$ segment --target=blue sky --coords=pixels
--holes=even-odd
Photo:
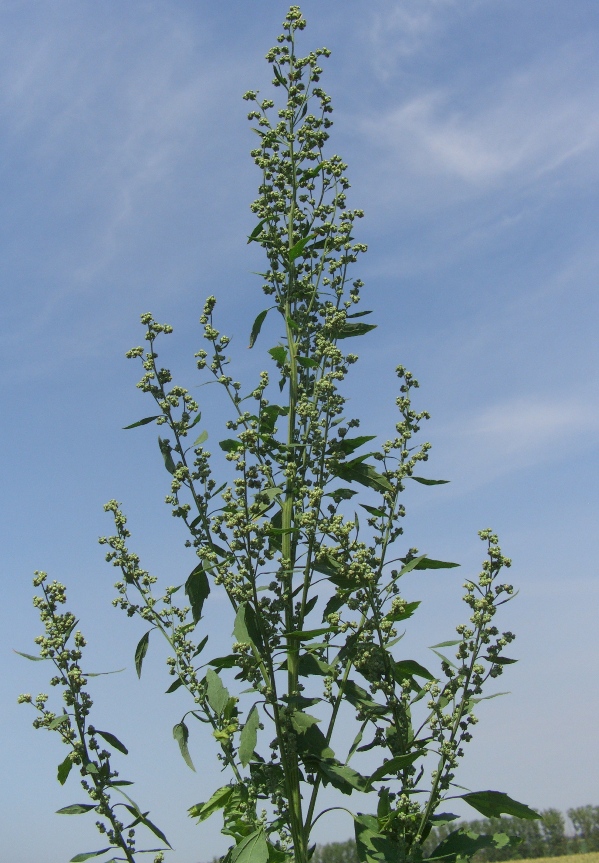
[[[437,557],[462,561],[462,569],[413,579],[413,597],[426,600],[405,640],[419,657],[427,644],[449,638],[460,617],[461,580],[477,571],[480,553],[476,530],[492,525],[515,564],[510,575],[521,593],[503,616],[520,660],[500,682],[511,694],[486,706],[460,777],[472,789],[496,788],[539,808],[597,804],[598,743],[599,589],[597,556],[599,399],[598,346],[599,11],[595,0],[332,0],[302,5],[310,26],[302,38],[306,49],[325,44],[333,50],[323,82],[336,107],[330,149],[348,161],[352,205],[366,210],[359,237],[370,246],[359,267],[379,328],[356,346],[361,357],[349,390],[366,432],[386,436],[394,421],[394,366],[401,361],[419,377],[418,406],[431,411],[429,475],[452,480],[448,487],[410,489],[405,541]],[[177,863],[205,862],[224,847],[217,818],[198,828],[184,814],[218,782],[206,740],[190,741],[199,774],[188,772],[170,735],[186,704],[160,696],[168,682],[160,650],[151,653],[141,683],[132,670],[132,650],[143,630],[111,608],[113,576],[95,540],[110,527],[101,505],[113,496],[123,501],[143,563],[170,583],[182,582],[191,568],[183,538],[162,502],[168,486],[152,429],[123,432],[121,427],[151,412],[134,385],[138,375],[123,353],[141,340],[138,315],[148,310],[176,327],[167,354],[180,383],[195,386],[193,354],[200,346],[199,316],[205,296],[216,293],[222,330],[235,336],[231,350],[247,381],[263,366],[261,354],[246,350],[249,325],[261,307],[259,250],[245,244],[258,177],[248,154],[253,144],[240,95],[249,88],[270,88],[264,55],[276,36],[288,4],[175,0],[0,2],[0,235],[2,410],[2,604],[3,854],[14,863],[58,863],[97,845],[92,821],[52,815],[81,796],[74,781],[62,790],[53,777],[63,754],[57,740],[32,730],[26,708],[15,705],[18,692],[47,690],[45,669],[11,654],[11,647],[31,652],[39,627],[31,602],[33,569],[42,568],[67,584],[96,671],[127,666],[126,673],[94,682],[98,727],[109,728],[131,746],[122,774],[137,781],[138,797],[170,835]],[[212,441],[227,414],[210,387],[200,391]],[[340,818],[321,828],[320,840],[348,837],[352,825]],[[229,633],[217,611],[206,623],[215,643]]]

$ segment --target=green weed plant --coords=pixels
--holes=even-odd
[[[398,367],[397,423],[391,436],[378,446],[372,429],[362,432],[359,418],[348,416],[343,384],[358,356],[344,347],[376,328],[360,305],[363,282],[350,273],[367,246],[353,238],[363,211],[348,209],[346,166],[339,156],[326,154],[333,106],[320,84],[325,48],[299,56],[295,40],[306,24],[298,6],[291,6],[275,46],[267,53],[278,101],[246,92],[257,145],[250,153],[261,175],[257,199],[250,206],[258,221],[248,240],[262,247],[266,260],[262,288],[268,302],[252,327],[248,346],[255,347],[267,314],[278,322],[280,340],[266,351],[268,366],[248,393],[229,372],[228,338],[217,329],[214,297],[207,298],[201,318],[205,346],[194,355],[199,372],[218,383],[232,407],[225,437],[218,443],[231,468],[230,477],[214,477],[198,402],[158,364],[157,343],[173,329],[142,314],[146,345],[127,352],[144,370],[138,387],[156,403],[155,413],[129,426],[160,425],[159,448],[171,481],[167,502],[186,531],[198,563],[182,585],[161,590],[130,547],[126,516],[114,499],[104,507],[114,518],[114,534],[101,539],[110,562],[120,570],[115,605],[149,626],[134,652],[139,675],[150,643],[161,636],[167,644],[171,692],[181,688],[189,694],[189,709],[172,730],[188,768],[195,768],[187,743],[199,725],[210,733],[227,782],[188,809],[199,824],[219,811],[230,846],[223,863],[309,863],[314,826],[333,809],[344,809],[352,816],[360,863],[419,861],[431,829],[456,820],[444,803],[461,798],[484,816],[540,817],[533,810],[497,791],[466,792],[454,783],[455,772],[476,724],[475,709],[491,684],[513,660],[503,654],[515,635],[494,625],[497,609],[513,597],[513,587],[499,578],[510,565],[491,530],[479,532],[487,554],[478,578],[464,582],[468,621],[456,627],[457,638],[434,645],[435,671],[401,654],[401,628],[417,613],[420,603],[401,589],[407,573],[457,567],[408,547],[403,537],[403,492],[410,481],[432,486],[445,482],[420,476],[431,445],[415,442],[427,413],[411,406],[418,382],[403,366]],[[75,766],[90,802],[59,809],[62,814],[94,813],[107,847],[72,857],[73,863],[94,858],[133,861],[150,852],[158,863],[170,847],[164,834],[129,795],[129,782],[116,777],[115,754],[128,752],[115,735],[89,725],[88,677],[81,664],[85,641],[71,612],[61,612],[66,588],[36,572],[37,604],[45,629],[37,659],[52,660],[57,672],[50,682],[65,693],[61,712],[48,709],[48,695],[19,697],[37,708],[36,726],[57,732],[70,750],[57,772],[62,784]],[[202,623],[214,586],[224,589],[230,606],[232,643],[229,654],[210,658]],[[459,828],[450,831],[425,859],[452,863],[483,848],[513,842],[506,834],[480,835]],[[346,752],[337,743],[340,720],[355,723],[355,739]],[[319,808],[322,788],[332,787],[347,804]],[[142,826],[161,842],[159,847],[138,849],[136,831]],[[369,793],[373,800],[367,813],[351,809],[353,792]]]

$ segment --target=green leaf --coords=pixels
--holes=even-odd
[[[435,680],[436,678],[425,668],[417,662],[413,660],[406,660],[393,663],[393,669],[395,678],[399,681],[405,678],[414,676],[421,677],[428,680]]]
[[[283,366],[287,360],[288,356],[286,348],[282,345],[278,345],[268,351],[271,356],[279,365]]]
[[[233,636],[241,643],[248,643],[252,644],[259,649],[262,649],[262,640],[255,613],[253,608],[247,603],[241,603],[236,614],[233,631]]]
[[[383,510],[368,505],[362,504],[358,504],[363,508],[369,513],[377,518],[384,518],[386,514]]]
[[[306,728],[304,732],[298,735],[297,740],[298,751],[304,762],[308,765],[314,767],[315,762],[334,758],[335,754],[327,742],[325,736],[315,723]]]
[[[513,664],[519,661],[518,660],[505,657],[501,656],[497,656],[493,657],[493,656],[486,655],[484,658],[490,662],[500,665],[504,665]]]
[[[302,711],[298,710],[291,716],[291,725],[298,734],[303,734],[313,725],[321,721],[321,720],[313,716]]]
[[[213,669],[208,669],[206,674],[207,688],[207,696],[209,704],[216,713],[221,716],[230,697],[227,689],[223,684],[218,674]]]
[[[296,360],[299,365],[306,368],[316,368],[319,366],[319,362],[315,359],[311,357],[297,356]]]
[[[170,848],[172,849],[172,847],[164,834],[145,814],[141,816],[140,821],[153,833]]]
[[[403,863],[405,859],[405,849],[389,837],[379,833],[377,816],[359,814],[354,819],[354,823],[357,854],[360,863]]]
[[[428,649],[433,649],[454,646],[461,643],[461,639],[456,640],[452,640],[439,643],[432,646]]]
[[[46,661],[50,657],[44,657],[36,656],[21,652],[13,649],[13,652],[29,660],[34,661]]]
[[[430,486],[449,483],[451,481],[443,480],[434,480],[420,477],[412,476],[408,476],[407,478],[428,486]]]
[[[307,641],[326,633],[337,632],[337,629],[329,626],[312,630],[287,632],[282,634],[288,639],[296,639],[302,641]]]
[[[60,784],[64,785],[72,768],[73,763],[68,755],[61,764],[58,765],[57,772],[57,778]]]
[[[225,806],[229,800],[234,789],[229,785],[219,788],[206,803],[199,803],[189,808],[188,811],[190,817],[198,818],[199,822],[206,820],[212,814]]]
[[[355,438],[343,438],[334,442],[334,447],[335,451],[339,451],[346,454],[350,454],[363,445],[368,442],[375,439],[376,436],[362,436]]]
[[[179,677],[173,681],[173,682],[167,689],[164,694],[169,694],[175,691],[183,685],[183,680]]]
[[[461,566],[457,563],[436,560],[428,558],[426,555],[423,555],[420,562],[413,568],[419,570],[430,569],[453,568]],[[412,562],[408,558],[400,558],[407,565]]]
[[[261,232],[264,225],[268,220],[269,217],[266,217],[259,221],[259,222],[252,231],[248,237],[247,244],[251,243],[252,241],[256,241]]]
[[[144,634],[137,645],[134,658],[136,670],[139,678],[141,677],[142,665],[148,649],[149,643],[149,638],[151,630],[150,630]]]
[[[372,325],[361,323],[356,323],[346,322],[341,329],[341,330],[335,333],[335,338],[338,340],[350,337],[359,336],[363,335],[377,327],[377,325]]]
[[[70,863],[83,863],[89,859],[95,857],[100,856],[106,853],[117,846],[109,846],[109,847],[96,851],[92,852],[80,853],[71,858]]]
[[[229,654],[229,655],[212,659],[206,664],[218,670],[225,668],[232,668],[238,666],[239,656],[236,654]]]
[[[195,772],[195,768],[188,750],[187,742],[189,737],[189,732],[187,727],[183,721],[179,722],[173,728],[173,737],[178,742],[182,757],[187,765]]]
[[[95,804],[73,804],[62,808],[56,811],[56,814],[75,815],[84,814],[94,809],[95,809]]]
[[[171,447],[169,442],[165,439],[162,439],[159,435],[158,439],[159,445],[167,471],[172,475],[177,470],[171,454]]]
[[[402,621],[410,618],[414,613],[421,603],[420,601],[416,601],[411,603],[407,603],[404,608],[404,611],[386,615],[386,619],[391,621],[396,622]]]
[[[219,442],[220,448],[225,452],[231,452],[243,448],[244,444],[240,441],[236,439],[227,439]]]
[[[194,623],[197,624],[200,619],[204,603],[210,592],[210,585],[202,563],[196,566],[187,579],[185,585],[185,592],[189,599]]]
[[[260,828],[247,836],[237,845],[233,849],[231,855],[231,863],[267,863],[269,855],[266,837],[263,828]]]
[[[400,577],[415,569],[417,569],[426,558],[426,555],[421,555],[410,560],[404,565],[399,574],[398,577]]]
[[[318,765],[318,770],[322,777],[325,785],[329,783],[343,793],[348,795],[352,794],[354,790],[365,791],[368,784],[368,780],[352,768],[347,765],[343,765],[331,760],[323,760]]]
[[[257,741],[257,733],[260,721],[258,710],[256,705],[254,704],[249,713],[245,724],[241,732],[239,750],[238,752],[240,761],[243,767],[247,766],[253,756]]]
[[[348,500],[359,492],[353,490],[344,488],[340,488],[326,494],[325,496],[330,497],[336,502],[334,503],[339,503],[343,500]]]
[[[200,422],[202,414],[199,410],[192,423],[188,426],[188,430],[189,430],[194,427]]]
[[[543,817],[526,805],[518,802],[509,797],[506,793],[488,790],[486,791],[468,793],[460,796],[460,798],[465,800],[471,806],[486,817],[498,817],[502,814],[510,815],[514,817],[532,820]]]
[[[209,436],[207,431],[205,430],[204,430],[193,443],[193,448],[198,447],[202,444],[207,440]]]
[[[126,430],[145,425],[150,423],[158,419],[160,415],[155,416],[147,417],[122,428]]]
[[[84,769],[86,773],[90,774],[94,774],[96,775],[100,773],[96,764],[90,761],[86,762],[84,765]]]
[[[340,478],[350,482],[354,481],[380,492],[391,491],[392,487],[388,480],[382,475],[377,472],[372,465],[363,463],[362,461],[356,460],[338,465],[335,471],[336,475]]]
[[[302,253],[305,247],[309,241],[315,237],[315,235],[311,234],[299,240],[288,252],[288,259],[290,263],[297,259]]]
[[[57,728],[69,719],[68,714],[62,714],[51,721],[48,726],[47,726],[49,730],[53,730]]]
[[[267,309],[260,312],[257,316],[253,324],[251,331],[249,345],[250,350],[254,345],[261,330],[264,321],[270,309]]]
[[[116,749],[124,754],[128,754],[128,749],[119,741],[117,737],[110,733],[111,732],[101,731],[96,729],[95,733],[101,736],[105,740],[112,746]]]
[[[123,668],[107,672],[100,672],[96,673],[86,672],[85,675],[87,677],[93,677],[104,676],[123,672],[127,669]]]
[[[410,765],[419,758],[426,754],[426,750],[419,750],[414,752],[396,756],[383,764],[372,773],[368,779],[368,786],[371,786],[373,782],[379,781],[385,778],[393,778],[398,771]]]
[[[315,178],[320,171],[322,171],[325,166],[324,162],[320,162],[317,166],[306,171],[302,173],[300,182],[306,179],[311,179]]]

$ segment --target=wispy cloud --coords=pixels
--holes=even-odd
[[[567,46],[557,56],[540,59],[479,91],[469,104],[461,104],[450,88],[437,88],[423,92],[375,117],[361,120],[362,133],[395,165],[402,180],[407,172],[445,181],[442,191],[445,197],[452,183],[455,194],[470,195],[516,182],[518,188],[532,184],[569,165],[583,165],[586,177],[597,174],[597,151],[599,147],[599,110],[597,106],[597,73],[589,72],[588,51],[584,44]]]

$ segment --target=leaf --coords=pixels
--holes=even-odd
[[[21,652],[13,649],[13,651],[19,655],[32,661],[46,661],[50,657],[44,657],[36,656]]]
[[[64,785],[72,768],[73,763],[68,755],[61,764],[58,765],[57,772],[57,778],[60,784]]]
[[[209,437],[208,433],[205,429],[198,437],[194,442],[193,445],[194,448],[199,446],[205,442],[208,438]]]
[[[84,814],[89,811],[95,809],[96,804],[73,804],[62,808],[56,811],[56,814],[75,815]]]
[[[497,656],[493,657],[493,656],[486,655],[484,658],[491,662],[495,664],[502,665],[513,664],[519,661],[518,660],[505,657],[501,656]]]
[[[434,480],[420,477],[412,476],[408,476],[407,478],[428,486],[430,486],[449,483],[451,481],[443,480]]]
[[[433,649],[447,647],[454,646],[461,643],[461,638],[456,640],[452,640],[439,643],[432,646],[428,649]]]
[[[368,783],[367,779],[352,768],[347,765],[340,764],[331,760],[324,760],[319,763],[318,770],[322,777],[325,785],[329,783],[343,793],[349,795],[355,790],[361,791],[365,791]]]
[[[162,439],[159,435],[158,439],[159,445],[167,471],[172,475],[177,470],[171,454],[171,447],[169,442],[165,439]]]
[[[137,645],[134,658],[136,670],[139,678],[141,677],[142,665],[148,649],[149,643],[149,638],[151,630],[150,630],[144,634]]]
[[[304,762],[308,765],[313,767],[315,762],[334,758],[335,754],[327,742],[324,734],[316,724],[312,724],[302,733],[297,738],[297,745],[298,751]]]
[[[254,345],[261,330],[264,321],[270,309],[267,309],[260,312],[255,319],[251,330],[250,339],[248,347],[251,349]]]
[[[232,668],[238,666],[239,656],[236,654],[229,654],[229,655],[212,659],[206,664],[212,666],[215,670],[220,670],[224,668]]]
[[[422,562],[426,559],[426,555],[421,555],[410,560],[404,565],[399,574],[398,577],[400,577],[415,569],[417,569]]]
[[[78,854],[71,858],[70,863],[83,863],[87,860],[104,854],[116,847],[117,846],[110,846],[108,847],[97,851],[82,853]]]
[[[229,693],[227,689],[223,684],[218,674],[213,669],[208,669],[206,674],[207,688],[207,696],[209,704],[216,713],[221,716],[229,698]]]
[[[85,675],[87,677],[93,677],[104,676],[123,672],[127,669],[123,668],[107,672],[100,672],[96,673],[86,672]]]
[[[287,632],[282,634],[288,639],[297,639],[303,641],[307,641],[326,633],[337,632],[337,629],[329,626],[312,630]]]
[[[290,263],[297,259],[302,253],[306,245],[309,241],[315,237],[315,235],[311,234],[299,240],[293,247],[289,249],[288,254],[288,259]]]
[[[418,570],[431,569],[452,568],[459,567],[461,564],[436,560],[428,558],[426,555],[422,555],[422,561],[413,568]],[[401,558],[402,562],[406,563],[406,565],[411,562],[408,558]]]
[[[210,585],[202,563],[199,563],[192,571],[186,581],[185,586],[185,594],[189,597],[194,624],[197,624],[201,617],[203,605],[210,592]]]
[[[406,603],[403,611],[394,613],[386,615],[386,619],[391,621],[396,622],[402,621],[410,618],[414,613],[421,603],[420,601],[416,601],[411,603]]]
[[[385,517],[385,512],[378,508],[363,504],[358,504],[363,508],[372,515],[377,518],[381,518]]]
[[[244,726],[241,732],[239,750],[238,752],[240,761],[243,767],[247,766],[253,756],[257,741],[257,733],[260,721],[258,710],[256,705],[254,704],[249,713]]]
[[[177,690],[183,683],[182,679],[178,676],[173,682],[167,689],[164,694],[169,694]]]
[[[311,357],[297,356],[296,360],[299,365],[306,368],[316,368],[319,366],[319,362],[315,359]]]
[[[360,863],[402,863],[405,859],[405,849],[389,837],[378,833],[378,820],[376,816],[359,814],[354,819],[357,856]]]
[[[238,609],[234,623],[233,634],[239,643],[248,643],[252,644],[259,649],[262,649],[262,639],[254,610],[248,603],[241,603]]]
[[[123,428],[123,430],[126,430],[145,425],[151,423],[163,415],[155,415],[157,416],[146,417]]]
[[[363,463],[357,460],[338,465],[335,471],[336,475],[340,478],[350,482],[354,481],[380,492],[391,491],[392,487],[388,480],[382,475],[377,472],[372,465]]]
[[[140,817],[140,821],[153,833],[170,848],[172,848],[165,835],[145,814]]]
[[[335,450],[346,454],[350,454],[363,445],[368,442],[375,439],[376,436],[361,436],[356,438],[343,438],[335,442],[334,445]]]
[[[199,803],[189,808],[188,811],[190,817],[197,817],[200,823],[205,820],[216,811],[224,807],[227,803],[234,789],[229,785],[219,788],[206,803]]]
[[[368,779],[368,786],[371,786],[373,782],[392,777],[400,770],[410,765],[419,758],[426,754],[426,750],[419,750],[414,752],[396,756],[385,763],[375,770]]]
[[[435,680],[436,678],[425,668],[417,662],[413,660],[406,660],[393,663],[393,669],[395,678],[399,681],[406,677],[418,676],[428,680]]]
[[[68,714],[62,714],[51,721],[48,726],[47,726],[49,730],[53,730],[57,728],[69,719]]]
[[[231,452],[243,448],[244,444],[240,441],[236,439],[227,439],[219,442],[220,448],[225,452]]]
[[[187,765],[195,772],[195,768],[188,750],[187,742],[189,736],[189,732],[187,727],[183,721],[179,722],[173,728],[173,737],[178,742],[182,757]]]
[[[128,754],[128,749],[120,742],[116,736],[109,732],[97,730],[96,728],[95,733],[99,735],[111,745],[116,749],[124,754]]]
[[[261,232],[264,225],[268,220],[269,217],[266,217],[259,221],[259,222],[252,231],[248,237],[247,244],[251,243],[252,241],[256,241]]]
[[[268,351],[272,358],[280,365],[284,365],[287,360],[288,356],[286,348],[282,345],[278,345]]]
[[[313,725],[321,721],[321,720],[313,716],[302,711],[298,710],[291,716],[291,725],[298,734],[303,734]]]
[[[506,793],[488,790],[486,791],[468,793],[460,796],[460,798],[465,800],[471,806],[486,817],[498,817],[502,814],[510,815],[514,817],[532,820],[542,818],[538,813],[524,804],[518,802],[509,797]]]
[[[336,502],[334,503],[339,503],[343,500],[349,499],[359,492],[349,489],[344,488],[340,488],[326,494],[325,496],[330,497]]]
[[[263,828],[260,828],[247,836],[237,845],[233,849],[231,855],[231,863],[267,863],[269,855],[268,847],[266,837]]]
[[[341,330],[335,333],[335,338],[338,340],[350,337],[359,336],[363,335],[377,327],[377,325],[372,325],[361,323],[356,323],[346,322],[341,329]]]
[[[303,173],[301,177],[301,181],[308,179],[314,179],[317,175],[325,166],[324,162],[321,162],[315,167],[308,170]]]

